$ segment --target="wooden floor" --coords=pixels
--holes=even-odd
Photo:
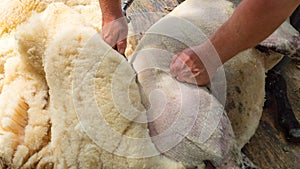
[[[255,135],[245,147],[243,151],[255,164],[259,166],[263,169],[300,169],[300,144],[294,144],[286,142],[282,131],[277,123],[275,119],[276,115],[276,106],[274,102],[268,107],[264,109],[263,115],[258,128]],[[299,116],[300,112],[296,112]]]

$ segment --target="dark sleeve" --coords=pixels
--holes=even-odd
[[[300,32],[300,7],[299,5],[290,17],[290,21],[291,25],[293,25],[294,28]]]

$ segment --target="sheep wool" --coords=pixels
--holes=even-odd
[[[110,95],[114,70],[123,65],[125,70],[122,74],[123,78],[135,76],[133,70],[123,57],[114,51],[102,41],[96,28],[84,17],[89,11],[93,12],[95,8],[86,6],[82,8],[78,6],[72,8],[62,3],[52,3],[41,13],[34,14],[23,24],[17,28],[15,35],[16,39],[16,44],[10,53],[9,58],[5,60],[3,72],[1,99],[0,147],[1,167],[24,168],[155,168],[183,168],[182,164],[159,155],[148,133],[147,124],[136,123],[123,117],[115,105],[111,93]],[[102,124],[98,123],[91,126],[98,130],[104,130],[106,125],[121,136],[125,136],[129,138],[140,138],[144,141],[139,145],[135,145],[122,137],[115,137],[110,133],[106,133],[104,142],[97,142],[88,136],[86,129],[82,125],[73,105],[76,99],[82,100],[82,96],[75,97],[73,92],[76,91],[76,86],[72,87],[73,77],[73,71],[76,65],[80,68],[86,63],[94,63],[96,58],[102,59],[101,64],[95,75],[95,87],[99,92],[95,93],[96,101],[101,107],[100,109],[105,120]],[[138,86],[133,80],[130,84],[130,98],[138,111],[139,118],[146,118],[144,108],[141,104]],[[127,85],[121,79],[116,84],[116,88],[123,88]],[[92,105],[91,97],[84,99],[84,105]],[[125,109],[122,113],[130,115],[129,109]],[[129,153],[138,155],[134,157],[127,157]],[[92,36],[100,37],[94,42]],[[86,48],[87,41],[92,44]],[[87,93],[92,92],[83,90],[80,92]],[[89,119],[94,117],[91,111]],[[108,56],[103,58],[108,50]],[[108,147],[114,150],[102,148]]]

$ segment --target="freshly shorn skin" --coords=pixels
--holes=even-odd
[[[176,53],[190,46],[194,46],[204,42],[209,50],[206,54],[211,58],[217,60],[218,57],[212,58],[216,55],[208,42],[205,35],[209,37],[230,17],[234,9],[233,4],[227,1],[219,0],[212,1],[198,0],[187,0],[176,8],[171,13],[151,27],[145,35],[137,48],[135,57],[132,58],[134,67],[138,73],[138,79],[147,94],[151,94],[150,88],[157,89],[165,93],[165,96],[170,97],[174,94],[180,92],[178,87],[172,83],[166,88],[163,87],[167,78],[171,79],[169,74],[169,66],[172,54]],[[220,78],[222,74],[222,68],[218,71],[215,77],[212,81],[212,88],[218,99],[222,102],[222,93],[227,95],[225,107],[235,134],[238,148],[242,148],[249,140],[255,132],[260,120],[264,98],[265,72],[276,64],[282,55],[274,53],[264,54],[252,48],[240,53],[235,57],[224,64],[226,79]],[[184,146],[184,142],[173,149],[165,153],[173,158],[180,158],[186,164],[192,164],[186,161],[192,160],[186,156],[192,156],[199,158],[192,159],[194,163],[201,161],[201,156],[194,155],[199,151],[188,151],[188,155],[183,151],[177,154],[174,152],[179,152],[195,145]],[[155,135],[163,131],[169,123],[173,121],[174,116],[170,110],[169,116],[163,115],[151,123],[151,134]],[[276,33],[268,42],[300,35],[295,34],[294,30],[290,29],[290,25],[284,24],[281,30]],[[217,115],[209,121],[211,127],[217,119]],[[172,104],[179,103],[178,97],[174,97]],[[198,113],[201,114],[205,113],[202,107]],[[223,127],[229,124],[225,122],[220,124]],[[211,140],[218,142],[219,140],[212,137]],[[189,134],[193,135],[196,130],[192,130]],[[158,95],[156,100],[163,98]],[[208,98],[203,94],[200,95],[204,98]],[[286,45],[282,40],[282,46]],[[188,99],[193,100],[192,95]],[[224,135],[223,139],[229,138]],[[226,143],[221,149],[227,146]],[[221,90],[225,87],[226,91]],[[208,112],[212,114],[217,112]],[[209,148],[217,148],[213,146]],[[224,82],[226,80],[227,86]],[[190,86],[191,90],[194,88]],[[287,32],[282,30],[288,30]]]
[[[161,152],[171,158],[182,162],[188,168],[193,168],[207,160],[212,162],[215,167],[220,168],[233,168],[238,166],[241,159],[239,155],[240,151],[236,143],[229,120],[219,101],[209,92],[204,88],[193,85],[178,82],[169,75],[169,66],[172,54],[177,52],[185,48],[190,45],[194,45],[206,39],[205,34],[209,34],[226,20],[233,10],[232,4],[227,1],[210,1],[188,0],[181,4],[168,15],[152,26],[145,34],[133,55],[133,66],[137,72],[139,82],[145,94],[143,98],[144,103],[148,111],[148,117],[151,121],[150,125],[150,133],[153,137],[153,141]],[[172,140],[176,140],[177,133],[183,137],[180,143],[171,147],[169,151],[165,151],[164,140],[154,139],[155,136],[162,134],[168,130],[175,131]],[[264,72],[263,67],[259,59],[252,57],[251,61],[259,67],[260,72],[259,77],[263,77]],[[216,15],[214,22],[210,22],[210,16],[214,11]],[[240,56],[238,61],[242,60],[248,62],[248,56]],[[186,119],[178,116],[187,114],[190,117]],[[192,127],[189,132],[181,129]],[[199,18],[193,17],[197,14],[201,14]],[[189,121],[188,119],[194,119],[194,123]],[[261,94],[260,89],[257,93]]]

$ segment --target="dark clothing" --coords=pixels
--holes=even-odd
[[[300,32],[300,6],[298,6],[296,10],[294,12],[290,17],[290,22],[293,27]]]

